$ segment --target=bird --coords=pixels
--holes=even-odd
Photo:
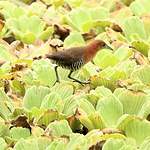
[[[81,84],[87,84],[90,82],[81,81],[71,76],[74,71],[78,70],[84,66],[84,65],[93,60],[93,59],[98,51],[105,48],[113,50],[112,49],[112,48],[107,45],[103,40],[95,39],[88,44],[84,46],[77,47],[73,47],[66,49],[65,49],[62,51],[57,51],[51,54],[46,54],[45,57],[51,60],[53,64],[57,64],[55,66],[56,82],[54,84],[58,82],[60,82],[58,73],[57,69],[59,66],[66,69],[70,70],[69,75],[68,73],[68,78],[72,80]]]

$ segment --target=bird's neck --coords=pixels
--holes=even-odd
[[[97,52],[99,49],[99,45],[94,42],[92,43],[90,43],[87,47],[89,51]]]
[[[85,51],[85,61],[86,63],[92,60],[98,51],[100,49],[98,45],[94,43],[90,43],[92,44],[88,45]]]

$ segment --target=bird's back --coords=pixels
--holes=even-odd
[[[68,49],[67,49],[63,51],[59,51],[49,55],[47,55],[47,58],[51,59],[53,63],[57,64],[57,65],[67,69],[74,70],[76,70],[80,68],[84,65],[84,53],[85,47],[76,47]]]

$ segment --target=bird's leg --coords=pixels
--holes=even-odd
[[[81,81],[72,77],[71,76],[72,72],[73,73],[72,69],[68,75],[68,78],[74,81],[75,82],[77,82],[81,84],[89,84],[89,82],[87,82]]]
[[[54,85],[58,82],[60,82],[58,72],[57,70],[58,66],[55,66],[54,70],[55,69],[56,80],[54,84]]]

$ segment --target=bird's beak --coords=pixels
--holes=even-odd
[[[105,49],[109,49],[113,51],[113,50],[110,46],[106,45],[104,47]]]

